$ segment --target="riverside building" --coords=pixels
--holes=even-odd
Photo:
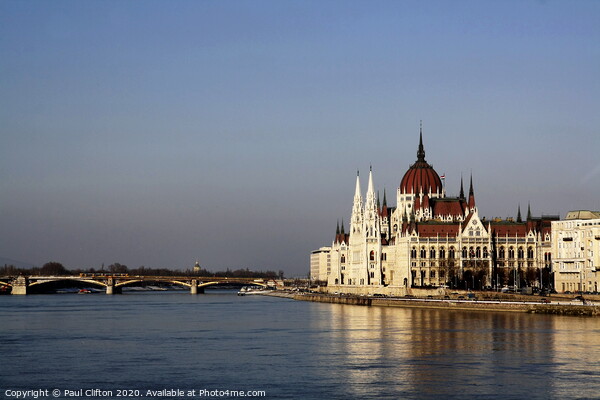
[[[310,263],[310,279],[315,281],[327,282],[328,273],[330,272],[330,255],[331,247],[323,247],[319,249],[311,252]]]
[[[600,211],[570,211],[564,220],[552,222],[553,239],[552,244],[552,251],[554,255],[553,266],[556,290],[560,292],[598,292],[600,280]]]
[[[532,217],[530,207],[524,220],[519,207],[517,219],[499,219],[487,220],[478,214],[472,175],[467,196],[464,190],[462,177],[458,197],[447,197],[444,180],[426,160],[421,128],[416,162],[404,173],[396,192],[396,207],[388,205],[385,190],[381,204],[375,189],[373,171],[369,171],[366,195],[362,196],[360,176],[356,176],[356,185],[348,232],[338,226],[330,248],[327,270],[320,273],[327,277],[328,291],[403,294],[410,287],[446,287],[472,289],[533,286],[546,287],[550,286],[551,246],[551,220],[558,220],[558,216]]]

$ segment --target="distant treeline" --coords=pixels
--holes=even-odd
[[[132,269],[119,263],[112,264],[105,268],[99,269],[83,269],[67,270],[60,262],[48,262],[41,267],[29,268],[20,268],[10,265],[5,265],[0,268],[0,276],[33,275],[46,275],[61,276],[78,275],[82,273],[104,273],[108,274],[113,273],[146,276],[150,275],[155,276],[194,276],[217,277],[255,278],[272,279],[284,279],[283,271],[254,271],[247,268],[234,270],[228,269],[224,271],[212,272],[203,268],[198,271],[188,269],[184,271],[164,268],[149,268],[142,266]]]

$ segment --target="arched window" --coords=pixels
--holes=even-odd
[[[436,255],[436,252],[434,247],[433,246],[430,250],[430,257],[431,259],[435,259]]]
[[[503,259],[504,257],[505,259],[505,249],[502,245],[502,247],[500,247],[499,252],[499,258]]]
[[[462,253],[462,258],[467,258],[468,254],[467,256],[467,250],[466,245],[464,248],[463,246]]]
[[[469,256],[470,258],[474,258],[475,256],[475,252],[473,247],[471,246],[469,249]]]
[[[488,252],[487,247],[483,247],[483,258],[487,258],[489,257],[489,253]]]
[[[445,257],[445,248],[443,247],[441,247],[439,251],[439,258],[444,259]]]
[[[412,246],[414,247],[411,250],[411,258],[416,258],[417,256],[417,252],[416,247]]]
[[[345,263],[345,255],[342,254],[341,257],[341,263]]]
[[[519,259],[523,259],[524,257],[524,252],[523,247],[519,247],[518,250],[518,257]]]
[[[451,246],[449,250],[449,257],[450,259],[454,259],[455,257],[455,250],[453,246]]]
[[[532,247],[530,247],[532,246],[528,247],[527,254],[527,258],[531,259],[534,258],[534,252]]]
[[[511,245],[511,247],[509,247],[508,256],[509,258],[514,259],[515,255],[514,249]]]
[[[426,251],[425,247],[422,247],[420,253],[420,257],[422,258],[426,258]]]
[[[370,253],[369,259],[371,260],[369,261],[374,261],[375,259],[375,254],[373,250]]]
[[[481,258],[481,249],[482,248],[478,247],[476,249],[475,257],[477,258]]]

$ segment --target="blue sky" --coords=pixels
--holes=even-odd
[[[466,178],[472,173],[481,216],[515,217],[518,204],[525,210],[530,201],[533,214],[561,214],[573,209],[600,209],[600,1],[251,1],[4,1],[0,2],[0,256],[41,264],[50,260],[62,261],[68,268],[91,267],[118,262],[131,266],[187,268],[197,259],[210,270],[242,267],[283,270],[289,275],[306,274],[311,250],[331,243],[337,219],[349,220],[357,168],[362,172],[364,189],[369,165],[373,166],[375,184],[395,206],[395,191],[408,166],[415,161],[421,119],[427,158],[440,175],[445,173],[448,195],[457,195],[461,172]]]

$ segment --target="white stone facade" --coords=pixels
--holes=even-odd
[[[561,292],[598,292],[600,288],[600,212],[582,211],[575,211],[567,213],[565,220],[552,222],[553,239],[552,244],[553,266],[556,291]]]

